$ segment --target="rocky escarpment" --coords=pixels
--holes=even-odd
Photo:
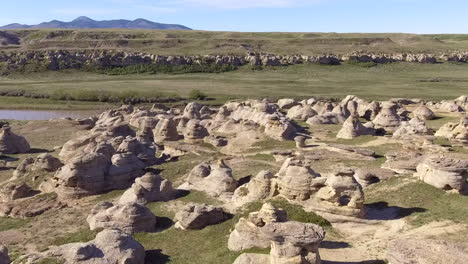
[[[260,66],[283,66],[308,63],[313,63],[329,65],[338,65],[344,62],[379,63],[404,62],[429,63],[433,63],[450,61],[468,63],[468,52],[462,52],[446,54],[407,54],[403,53],[387,54],[365,54],[357,53],[341,55],[337,54],[333,55],[308,55],[302,54],[288,55],[284,55],[249,53],[245,55],[211,55],[189,56],[168,56],[136,52],[128,52],[107,50],[84,50],[80,51],[62,50],[55,50],[53,51],[38,51],[0,52],[0,64],[4,63],[4,71],[12,71],[17,69],[21,69],[27,65],[39,65],[41,69],[55,70],[92,68],[121,67],[144,64],[151,65],[220,65],[241,66],[245,65]]]

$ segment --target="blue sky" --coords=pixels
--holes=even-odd
[[[468,19],[466,15],[468,8],[468,0],[72,0],[0,0],[0,25],[16,22],[28,24],[33,24],[54,19],[68,21],[83,15],[99,20],[121,18],[127,19],[144,18],[157,22],[182,24],[200,30],[244,31],[332,32],[397,32],[420,33],[468,33]]]

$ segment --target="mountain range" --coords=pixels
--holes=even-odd
[[[135,20],[126,20],[122,19],[97,21],[87,17],[81,16],[69,22],[65,22],[56,20],[53,20],[49,22],[45,22],[35,25],[28,25],[16,23],[6,25],[0,27],[0,29],[24,29],[47,28],[74,29],[109,28],[137,29],[155,29],[190,30],[192,29],[182,25],[174,24],[165,24],[153,22],[145,19],[140,18]]]

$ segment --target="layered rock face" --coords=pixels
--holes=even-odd
[[[224,221],[228,219],[228,214],[225,213],[222,208],[204,204],[186,204],[181,210],[177,212],[175,216],[176,226],[182,229],[202,229],[209,225],[214,225]]]
[[[173,187],[171,182],[167,179],[163,179],[160,175],[152,173],[147,173],[144,175],[136,179],[134,184],[126,191],[124,193],[119,200],[119,203],[123,204],[128,203],[133,203],[146,204],[151,202],[162,201],[167,201],[172,199],[176,196],[176,191]]]
[[[25,153],[29,152],[31,148],[29,144],[25,138],[12,132],[10,127],[6,126],[5,126],[1,128],[0,135],[0,153],[7,154],[12,154]]]
[[[92,209],[90,215],[86,218],[91,230],[94,230],[99,228],[108,229],[118,229],[130,234],[140,232],[153,232],[156,228],[156,216],[146,207],[137,203],[115,204],[108,202],[103,202],[98,204]]]
[[[46,261],[51,259],[57,259],[66,264],[145,264],[145,251],[142,245],[137,242],[129,235],[119,230],[113,229],[107,229],[97,234],[94,240],[84,243],[73,243],[51,248],[47,251],[40,253],[27,255],[19,259],[17,263],[37,263],[41,261]]]
[[[345,61],[383,63],[400,62],[433,63],[447,61],[464,62],[468,62],[468,55],[464,53],[443,54],[439,56],[430,54],[406,54],[402,53],[394,54],[372,54],[353,53],[345,55],[315,55],[311,56],[303,55],[279,55],[260,53],[249,53],[245,55],[216,55],[194,56],[167,56],[136,52],[129,52],[106,50],[86,50],[80,51],[56,50],[54,51],[35,51],[13,52],[4,52],[0,53],[0,62],[8,62],[8,69],[13,70],[29,64],[36,64],[45,65],[48,70],[79,69],[86,67],[94,67],[98,68],[109,67],[119,67],[142,64],[165,65],[225,65],[240,66],[248,64],[259,66],[280,66],[309,63],[313,63],[331,65],[338,65]]]
[[[460,192],[464,191],[467,186],[468,172],[468,161],[454,159],[447,157],[433,155],[425,158],[417,167],[417,172],[413,175],[423,181],[440,189],[447,190],[455,190]]]
[[[193,168],[189,174],[184,185],[178,188],[187,189],[191,189],[205,192],[211,196],[216,197],[224,198],[225,197],[231,197],[238,185],[237,181],[233,178],[232,173],[232,169],[227,166],[221,159],[215,164],[203,163]]]
[[[442,241],[426,239],[415,239],[407,238],[405,239],[399,239],[391,242],[388,248],[387,258],[390,264],[418,264],[439,263],[464,264],[468,258],[468,253],[459,245],[446,241]]]

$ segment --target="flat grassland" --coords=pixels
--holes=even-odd
[[[34,73],[26,75],[13,75],[3,78],[0,82],[0,91],[15,91],[22,90],[33,93],[49,95],[53,98],[65,94],[91,101],[104,94],[125,94],[129,96],[146,97],[162,96],[171,97],[186,97],[194,89],[202,91],[214,100],[206,102],[216,104],[231,99],[258,98],[278,98],[282,97],[309,98],[314,96],[342,98],[348,94],[353,94],[368,100],[383,100],[396,97],[419,98],[430,100],[452,99],[468,92],[468,65],[448,63],[438,64],[393,63],[370,67],[364,67],[359,65],[345,64],[338,66],[324,66],[311,64],[265,68],[261,70],[253,70],[247,65],[235,71],[220,73],[158,74],[109,75],[76,71],[69,71]],[[88,109],[109,107],[113,105],[97,102],[70,101],[46,99],[35,99],[20,97],[0,97],[0,103],[3,108],[23,108]]]

